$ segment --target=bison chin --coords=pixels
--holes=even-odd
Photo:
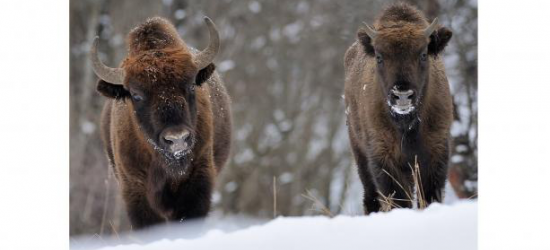
[[[192,157],[189,157],[190,154],[189,154],[183,158],[177,159],[168,160],[168,164],[164,166],[167,173],[168,174],[172,176],[184,176],[188,174],[188,167],[191,165],[192,159],[193,161]]]
[[[416,110],[406,114],[397,114],[392,111],[389,112],[391,112],[394,124],[402,130],[411,130],[415,129],[420,121],[417,111]]]
[[[417,108],[414,104],[401,105],[397,104],[392,104],[388,100],[389,112],[392,118],[391,119],[396,126],[402,130],[412,130],[416,128],[420,120]]]
[[[187,175],[189,166],[190,166],[193,160],[191,151],[184,156],[180,158],[176,158],[172,156],[167,157],[167,156],[162,157],[158,157],[159,161],[163,161],[163,162],[159,164],[161,165],[168,175],[176,177],[177,176],[181,176],[179,177],[185,176]]]

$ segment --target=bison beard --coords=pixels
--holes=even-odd
[[[420,167],[420,183],[424,197],[427,203],[442,201],[448,166],[450,142],[450,126],[452,122],[452,100],[443,64],[438,56],[451,38],[452,33],[444,27],[439,27],[436,20],[429,24],[423,14],[415,8],[407,4],[400,3],[389,6],[376,20],[374,29],[367,26],[358,31],[357,40],[347,51],[344,60],[346,77],[345,82],[345,101],[348,109],[348,129],[352,151],[358,166],[358,172],[364,188],[363,204],[366,214],[380,210],[382,206],[393,208],[381,203],[382,199],[391,198],[394,207],[412,207],[412,198],[415,191],[412,175],[412,168],[416,161]]]
[[[102,64],[97,55],[97,38],[93,45],[90,54],[94,69],[99,78],[97,91],[108,98],[101,117],[101,135],[107,155],[121,188],[127,211],[133,228],[137,229],[168,221],[179,221],[203,217],[208,214],[215,177],[229,157],[232,120],[230,114],[229,97],[212,61],[219,50],[219,35],[210,18],[205,18],[210,34],[210,45],[202,51],[188,47],[178,35],[174,26],[163,18],[151,18],[131,31],[128,36],[129,54],[119,68],[111,68]]]
[[[157,158],[156,161],[151,164],[148,176],[148,182],[147,199],[156,212],[163,215],[171,220],[180,220],[198,218],[206,215],[210,206],[210,195],[213,184],[209,173],[200,173],[201,169],[194,170],[200,172],[186,173],[185,170],[193,160],[187,157],[179,160],[171,165],[167,165],[161,158]],[[187,178],[183,177],[188,174],[191,175]]]

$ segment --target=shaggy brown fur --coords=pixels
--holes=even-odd
[[[110,98],[105,104],[102,115],[101,134],[108,157],[121,187],[122,193],[133,228],[140,228],[166,221],[176,221],[206,216],[210,207],[210,199],[215,177],[228,159],[230,148],[231,128],[230,101],[222,81],[214,70],[215,66],[211,64],[203,69],[198,69],[192,60],[196,50],[187,46],[180,38],[172,24],[161,18],[151,18],[131,31],[128,37],[129,53],[121,66],[126,72],[124,86],[110,84],[102,80],[98,82],[97,90],[103,95]],[[159,145],[159,135],[164,129],[177,126],[191,130],[192,150],[181,159],[172,157]]]
[[[387,197],[393,196],[398,206],[411,207],[413,203],[399,199],[409,199],[405,192],[412,193],[413,188],[411,168],[417,156],[420,167],[423,191],[428,203],[441,200],[446,177],[449,156],[450,128],[452,121],[452,101],[445,71],[439,55],[453,34],[447,29],[441,26],[427,39],[422,32],[429,24],[421,12],[407,4],[396,4],[387,8],[376,21],[374,25],[377,35],[373,42],[364,29],[360,29],[357,35],[358,39],[345,53],[345,100],[348,111],[349,132],[350,142],[364,188],[364,208],[366,214],[380,210],[379,193]],[[391,89],[396,87],[415,90],[416,109],[409,114],[394,114],[389,106]],[[384,170],[390,173],[403,187],[399,186]]]

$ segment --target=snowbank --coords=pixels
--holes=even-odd
[[[219,229],[209,230],[202,236],[192,239],[162,239],[144,244],[131,244],[100,248],[104,250],[112,250],[147,249],[151,250],[190,249],[198,250],[203,249],[237,249],[241,250],[252,249],[317,249],[382,249],[386,250],[393,249],[435,249],[460,250],[477,249],[477,201],[461,201],[450,205],[434,204],[423,211],[404,209],[396,209],[386,213],[379,213],[368,216],[338,216],[334,218],[320,217],[281,217],[262,225],[257,225],[231,232],[225,232]]]

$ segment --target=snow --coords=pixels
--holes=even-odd
[[[295,22],[287,25],[283,28],[282,32],[289,40],[291,43],[295,43],[299,41],[299,35],[303,28],[303,24],[301,21],[297,21]]]
[[[81,130],[83,133],[88,135],[94,133],[96,129],[96,125],[90,121],[88,120],[82,120],[80,126],[81,124]]]
[[[299,2],[296,8],[296,12],[302,14],[307,14],[310,9],[309,4],[307,2],[303,1]]]
[[[257,36],[251,43],[250,48],[254,50],[258,50],[264,47],[266,43],[266,40],[264,36]]]
[[[411,105],[403,107],[402,107],[398,105],[392,105],[391,107],[392,111],[396,113],[397,114],[404,115],[408,114],[416,109],[415,108],[415,107]]]
[[[184,9],[179,9],[174,12],[174,17],[179,20],[183,19],[184,17],[185,19],[186,13]]]
[[[250,2],[248,6],[249,10],[254,13],[259,13],[261,10],[261,4],[259,2],[255,1],[251,2]]]
[[[424,210],[396,209],[386,213],[376,213],[369,216],[346,216],[342,215],[331,218],[322,216],[308,217],[279,217],[264,224],[257,224],[231,231],[231,227],[219,227],[206,230],[202,233],[197,233],[201,228],[186,229],[171,224],[170,230],[156,231],[157,239],[147,243],[138,244],[134,243],[100,248],[102,250],[123,250],[136,249],[140,250],[201,249],[237,249],[241,250],[252,249],[314,249],[318,250],[327,249],[383,249],[387,250],[398,249],[421,249],[425,250],[434,249],[460,250],[477,249],[477,201],[469,200],[461,200],[450,205],[442,204],[433,204]],[[236,222],[226,219],[216,220],[217,224],[230,224]],[[190,237],[185,237],[185,232],[195,235]],[[166,233],[179,236],[173,239]],[[149,234],[156,235],[154,231]]]
[[[457,163],[463,162],[464,161],[464,157],[460,155],[453,155],[451,158],[451,162],[456,164]]]
[[[234,68],[235,66],[235,64],[233,60],[225,60],[220,63],[219,64],[217,68],[220,72],[225,72],[230,70]]]
[[[286,172],[282,173],[279,177],[280,183],[282,184],[286,184],[292,182],[294,178],[293,174],[289,172]]]
[[[238,184],[236,182],[232,181],[226,184],[224,188],[226,192],[231,193],[235,191],[238,187]]]
[[[447,181],[445,187],[445,192],[443,204],[452,204],[458,201],[459,199],[451,185],[450,182]]]
[[[251,160],[254,159],[254,155],[253,151],[249,148],[245,148],[241,153],[237,153],[234,158],[236,164],[242,164]]]

